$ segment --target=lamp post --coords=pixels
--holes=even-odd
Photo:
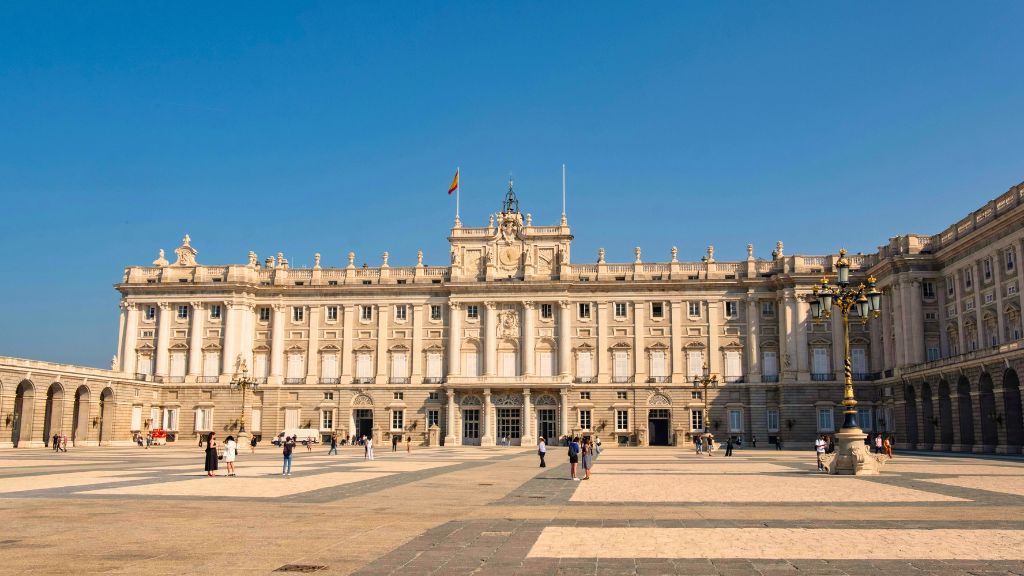
[[[240,419],[239,438],[245,437],[245,406],[246,394],[249,389],[256,391],[259,387],[259,382],[249,376],[248,369],[244,359],[239,356],[238,368],[241,373],[241,377],[236,374],[236,377],[230,381],[229,385],[232,390],[241,390],[242,394],[241,411]]]
[[[708,433],[709,412],[708,401],[708,391],[709,387],[717,387],[718,382],[717,375],[710,374],[707,363],[703,363],[702,374],[694,376],[693,387],[703,387],[703,432]]]
[[[846,257],[847,250],[841,249],[835,265],[837,276],[835,284],[829,284],[828,279],[823,277],[820,285],[815,287],[809,305],[813,319],[830,318],[834,309],[838,309],[842,324],[844,355],[844,395],[842,403],[844,407],[844,422],[838,435],[840,447],[838,451],[835,465],[829,469],[834,473],[845,474],[878,474],[877,470],[871,462],[866,463],[858,454],[864,447],[863,441],[866,436],[857,422],[857,402],[854,394],[849,332],[849,318],[851,311],[856,310],[862,324],[880,316],[881,292],[877,289],[875,277],[867,277],[867,284],[861,283],[855,287],[850,286],[850,264]]]

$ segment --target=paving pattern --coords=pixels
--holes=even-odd
[[[0,562],[6,574],[279,574],[291,571],[324,574],[510,574],[638,575],[643,574],[1024,574],[1024,458],[897,456],[878,477],[834,477],[817,473],[812,452],[737,449],[735,457],[701,456],[679,449],[609,448],[598,458],[590,480],[572,481],[562,448],[548,451],[549,468],[539,469],[532,449],[464,447],[393,452],[378,449],[375,461],[364,460],[361,449],[345,446],[337,456],[297,450],[291,476],[281,476],[279,451],[269,447],[241,454],[236,477],[207,478],[202,468],[203,454],[197,447],[89,448],[58,455],[44,450],[13,450],[0,453]]]

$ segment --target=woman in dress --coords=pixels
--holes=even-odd
[[[582,449],[582,466],[585,472],[584,480],[590,479],[590,473],[593,462],[593,446],[590,439],[588,438],[583,442]]]
[[[233,436],[228,436],[225,443],[224,450],[224,458],[227,468],[228,476],[235,476],[235,467],[234,463],[237,455],[237,444]]]
[[[205,470],[209,478],[215,476],[214,472],[218,469],[218,462],[217,443],[214,432],[210,432],[207,436],[206,440],[205,457]]]
[[[892,450],[892,444],[890,436],[886,436],[883,442],[884,453],[889,459],[893,459]]]

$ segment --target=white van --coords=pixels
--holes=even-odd
[[[309,438],[315,443],[320,443],[320,432],[315,429],[286,429],[278,434],[272,441],[272,444],[277,445],[281,445],[284,437],[291,437],[295,438],[296,444],[300,445]]]

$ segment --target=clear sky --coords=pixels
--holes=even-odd
[[[118,295],[112,287],[128,264],[149,264],[162,246],[170,253],[188,231],[203,263],[243,262],[249,249],[264,257],[282,250],[294,265],[311,265],[313,252],[322,252],[324,266],[343,265],[347,251],[373,266],[388,249],[393,266],[411,264],[422,247],[427,263],[444,264],[455,202],[445,194],[456,165],[463,168],[462,217],[467,226],[482,225],[498,208],[510,172],[523,206],[537,224],[556,224],[560,210],[560,165],[567,163],[574,262],[592,262],[603,246],[609,261],[631,261],[633,246],[643,247],[645,261],[666,260],[674,244],[682,259],[697,260],[712,243],[718,259],[742,259],[748,241],[763,258],[781,238],[788,253],[822,254],[842,246],[868,252],[898,233],[936,233],[1024,179],[1024,54],[1020,42],[1023,2],[525,2],[135,3],[119,2],[5,2],[0,8],[0,180],[4,271],[0,354],[106,366],[117,345]]]

